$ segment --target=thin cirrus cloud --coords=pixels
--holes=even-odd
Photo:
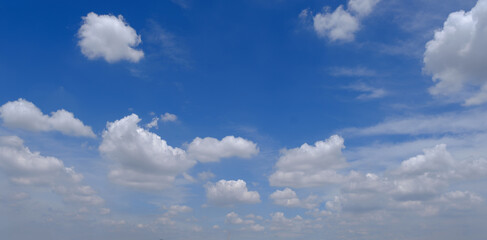
[[[141,37],[132,27],[128,25],[122,15],[117,16],[109,15],[101,15],[91,12],[86,16],[82,17],[83,23],[78,32],[79,41],[78,44],[80,47],[82,52],[87,58],[92,59],[102,58],[111,63],[123,60],[127,60],[133,62],[139,62],[144,56],[144,52],[135,48],[142,42]]]
[[[246,182],[240,179],[238,180],[221,180],[215,183],[209,183],[205,186],[206,190],[206,195],[209,203],[213,205],[220,206],[232,206],[238,204],[253,204],[261,202],[259,193],[256,191],[250,191],[248,190]]]
[[[478,105],[487,102],[487,55],[485,51],[487,44],[485,40],[487,37],[486,24],[487,26],[487,0],[479,0],[475,6],[468,12],[463,11],[452,12],[445,21],[442,28],[436,31],[433,39],[426,44],[426,50],[424,53],[424,70],[431,75],[436,84],[428,90],[432,95],[441,96],[454,101],[462,102],[467,106]]]
[[[40,131],[58,131],[66,135],[88,137],[96,137],[90,126],[85,126],[82,121],[74,117],[74,114],[63,109],[58,110],[49,116],[42,113],[40,109],[31,102],[21,98],[15,101],[10,101],[0,107],[0,117],[3,121],[4,125],[11,128],[19,128],[27,130],[39,132]]]
[[[360,20],[370,14],[375,6],[381,1],[379,0],[349,0],[347,9],[345,9],[343,5],[338,6],[333,12],[326,11],[322,13],[318,13],[312,17],[314,30],[319,37],[328,39],[332,41],[340,41],[349,42],[355,40],[355,34],[360,28]],[[300,15],[301,18],[306,18],[309,14],[307,10],[304,10]]]
[[[487,125],[484,120],[487,116],[487,112],[478,110],[473,110],[467,111],[447,113],[436,115],[420,115],[405,117],[391,118],[373,126],[361,128],[353,128],[345,129],[341,132],[348,134],[353,135],[371,136],[376,135],[413,135],[436,134],[461,134],[477,132],[483,132],[487,131]]]

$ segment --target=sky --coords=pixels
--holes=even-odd
[[[104,239],[204,240],[208,239],[257,240],[380,239],[415,240],[438,239],[485,239],[487,215],[487,105],[487,0],[267,0],[237,0],[81,1],[19,1],[0,3],[0,175],[0,236],[7,239]]]

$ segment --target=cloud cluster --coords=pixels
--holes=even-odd
[[[133,114],[113,122],[107,123],[107,127],[102,136],[103,140],[99,148],[101,154],[113,163],[109,175],[110,179],[116,183],[131,187],[145,189],[160,190],[171,186],[177,176],[183,173],[196,164],[196,162],[188,157],[185,151],[179,148],[169,146],[161,137],[138,126],[138,124],[141,120],[137,115]]]
[[[83,23],[78,32],[79,41],[78,44],[80,47],[83,54],[90,59],[103,58],[110,63],[116,62],[122,60],[127,60],[133,62],[137,62],[144,57],[143,51],[135,49],[141,42],[141,37],[137,34],[135,30],[126,23],[122,15],[116,17],[112,15],[101,15],[91,12],[81,19],[83,19]]]
[[[265,230],[265,227],[255,222],[255,220],[251,219],[242,219],[238,214],[234,212],[231,212],[226,215],[225,223],[236,225],[244,225],[241,229],[241,230],[246,231],[248,230],[256,232],[260,232]],[[253,216],[251,215],[247,216],[245,218],[249,218]]]
[[[275,204],[287,207],[298,207],[303,208],[312,209],[318,206],[319,204],[319,199],[315,196],[310,196],[307,198],[303,200],[299,199],[297,195],[293,190],[289,188],[285,188],[284,190],[277,190],[269,196],[274,201],[274,205]]]
[[[83,178],[81,174],[75,172],[74,168],[65,167],[62,161],[54,157],[49,157],[43,156],[38,152],[31,152],[30,149],[24,146],[23,140],[16,136],[0,136],[0,170],[7,175],[12,183],[27,186],[34,186],[37,188],[47,188],[60,195],[67,201],[81,203],[91,205],[99,205],[104,202],[90,186],[81,185],[80,183]]]
[[[336,172],[337,170],[346,166],[347,164],[341,152],[344,147],[344,140],[340,136],[334,135],[325,141],[318,141],[312,146],[305,143],[301,147],[292,149],[285,149],[281,151],[281,156],[275,166],[278,170],[269,177],[270,184],[273,186],[286,186],[298,188],[305,187],[314,187],[321,186],[332,183],[337,183],[343,181],[343,176]]]
[[[243,158],[250,158],[258,154],[259,150],[256,144],[251,141],[238,137],[231,136],[227,136],[220,140],[214,138],[208,137],[202,139],[198,137],[193,140],[188,146],[187,150],[189,154],[192,158],[197,160],[201,162],[217,162],[224,158],[236,157]]]
[[[383,177],[371,173],[363,174],[356,172],[351,172],[347,181],[340,185],[341,194],[326,203],[327,211],[341,211],[355,213],[369,212],[379,210],[402,210],[415,212],[421,215],[433,215],[442,210],[461,209],[468,209],[483,201],[481,197],[474,193],[457,189],[452,191],[451,187],[454,183],[487,177],[487,160],[483,159],[457,161],[446,149],[446,145],[442,144],[424,150],[424,153],[403,161],[398,167],[385,172]]]
[[[2,119],[5,126],[13,128],[19,128],[32,131],[58,131],[66,135],[89,137],[96,137],[90,126],[85,126],[80,120],[74,117],[73,113],[67,111],[63,109],[55,111],[49,116],[42,113],[40,109],[36,107],[33,103],[21,98],[15,101],[9,101],[0,107],[0,118]]]
[[[260,203],[260,196],[258,192],[254,191],[249,191],[245,181],[238,179],[240,180],[221,180],[215,183],[210,183],[205,186],[206,190],[206,195],[209,202],[211,204],[219,206],[230,206],[242,203],[247,204]]]
[[[430,93],[434,95],[447,97],[455,101],[463,101],[466,106],[477,105],[487,102],[487,55],[484,50],[487,46],[485,39],[487,38],[487,0],[479,0],[475,6],[468,12],[462,11],[453,12],[449,15],[442,28],[436,31],[433,39],[426,44],[426,50],[424,53],[424,70],[432,75],[436,85],[430,88]]]
[[[338,6],[333,12],[326,11],[323,13],[319,13],[313,16],[313,26],[316,33],[319,37],[330,39],[332,41],[353,41],[355,37],[355,33],[360,29],[360,19],[370,14],[375,6],[380,0],[349,0],[347,9],[344,9],[343,5]]]

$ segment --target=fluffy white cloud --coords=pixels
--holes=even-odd
[[[355,39],[355,34],[360,28],[360,19],[370,14],[375,6],[380,0],[350,0],[348,3],[348,7],[346,11],[342,5],[339,6],[332,12],[317,13],[313,18],[313,27],[318,36],[324,38],[328,38],[333,41],[351,41]],[[307,12],[302,12],[300,16],[304,17],[308,16]],[[307,13],[304,16],[303,13]]]
[[[260,232],[265,230],[265,227],[261,225],[256,223],[254,220],[250,219],[242,219],[238,214],[234,212],[231,212],[226,215],[225,222],[229,224],[240,225],[246,225],[240,229],[246,231]]]
[[[481,104],[487,101],[487,54],[484,50],[487,46],[486,38],[487,40],[487,0],[479,0],[475,6],[468,12],[462,11],[452,12],[444,23],[443,28],[436,31],[433,39],[426,44],[426,50],[424,54],[424,67],[425,71],[433,75],[433,79],[436,83],[435,87],[430,88],[430,94],[436,95],[445,96],[457,101],[464,101],[464,105],[476,105]]]
[[[161,115],[161,121],[166,122],[172,122],[177,121],[178,118],[177,117],[175,114],[167,113],[166,111],[166,113]]]
[[[90,126],[85,126],[80,120],[74,117],[73,113],[67,111],[63,109],[55,111],[49,116],[42,113],[40,109],[36,107],[33,103],[21,98],[15,101],[10,101],[0,107],[0,118],[2,119],[5,126],[15,128],[20,128],[32,131],[58,131],[64,134],[74,136],[96,137]]]
[[[288,149],[281,150],[281,156],[276,164],[277,171],[268,178],[272,186],[286,186],[299,188],[302,187],[308,187],[321,186],[330,183],[337,183],[343,181],[344,177],[336,172],[337,169],[345,167],[347,164],[342,154],[342,149],[345,148],[343,137],[334,135],[325,141],[318,141],[312,146],[305,143],[301,147],[287,150]]]
[[[227,136],[220,140],[214,138],[208,137],[203,139],[198,137],[193,140],[189,145],[187,150],[191,158],[195,159],[201,162],[216,162],[223,158],[236,157],[245,158],[249,158],[257,154],[258,154],[259,150],[256,144],[251,141],[238,137],[231,136]]]
[[[307,199],[303,200],[299,199],[297,195],[293,190],[289,188],[285,188],[284,190],[277,190],[269,196],[274,201],[274,205],[275,204],[287,207],[300,207],[310,209],[315,208],[319,203],[319,202],[316,196],[309,196]]]
[[[330,13],[329,12],[316,14],[313,18],[313,24],[315,32],[322,38],[329,38],[333,41],[339,40],[346,41],[350,41],[354,40],[354,35],[356,31],[358,31],[360,26],[359,21],[356,17],[352,16],[349,12],[343,9],[343,6],[339,6],[334,12]]]
[[[36,188],[45,187],[49,188],[54,192],[62,196],[65,201],[82,203],[92,205],[98,205],[103,203],[104,201],[101,197],[97,196],[95,191],[89,186],[79,185],[84,176],[75,172],[73,168],[65,167],[63,162],[56,158],[43,156],[38,152],[31,152],[30,149],[24,146],[23,140],[16,136],[0,136],[0,170],[4,172],[10,179],[14,183],[29,186],[35,186]]]
[[[158,123],[159,119],[158,117],[154,117],[150,123],[146,124],[146,126],[148,129],[155,128],[157,129],[158,127]]]
[[[137,115],[132,114],[114,122],[107,123],[107,127],[103,134],[103,140],[99,148],[102,155],[113,162],[109,175],[110,179],[116,183],[135,188],[160,190],[171,186],[177,176],[183,173],[193,166],[196,162],[188,158],[186,152],[182,149],[169,146],[161,137],[138,126],[138,123],[141,121]]]
[[[244,203],[249,204],[256,203],[260,203],[260,196],[258,192],[248,190],[245,181],[238,179],[240,180],[221,180],[214,184],[208,184],[205,186],[206,190],[206,195],[209,203],[216,205],[223,206],[230,206],[235,204]]]
[[[80,39],[78,43],[83,54],[90,59],[103,58],[110,63],[122,60],[127,60],[133,62],[138,62],[144,55],[143,51],[135,49],[141,42],[141,37],[137,34],[135,30],[126,23],[122,15],[116,17],[112,15],[100,15],[92,12],[83,18],[83,23],[78,32],[78,36]]]
[[[327,210],[357,213],[388,209],[414,211],[421,215],[435,215],[441,210],[469,208],[467,202],[478,203],[483,200],[474,193],[459,191],[448,192],[453,185],[457,185],[463,181],[487,177],[487,161],[482,159],[457,161],[448,151],[443,143],[432,148],[425,149],[423,153],[403,161],[399,166],[384,173],[382,177],[369,173],[365,175],[357,172],[352,172],[346,181],[341,186],[341,194],[326,203]],[[475,173],[471,171],[477,169]]]

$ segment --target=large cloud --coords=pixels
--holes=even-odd
[[[133,62],[137,62],[144,57],[143,51],[135,49],[141,42],[141,37],[137,34],[135,30],[126,23],[122,15],[116,17],[112,15],[98,15],[92,12],[83,18],[83,23],[78,32],[78,36],[80,39],[78,43],[83,54],[90,59],[103,58],[110,63],[122,60],[127,60]]]
[[[238,179],[240,180],[221,180],[214,184],[208,184],[206,187],[207,198],[210,203],[215,205],[224,206],[229,206],[242,203],[252,204],[253,203],[260,203],[260,196],[258,192],[254,191],[249,191],[245,181]]]
[[[464,105],[476,105],[481,104],[487,101],[487,54],[485,50],[487,46],[486,38],[487,40],[487,0],[479,0],[475,6],[468,12],[462,11],[452,12],[444,23],[443,28],[436,31],[433,39],[426,44],[426,50],[424,54],[424,67],[425,71],[433,75],[433,79],[436,83],[435,87],[430,88],[430,94],[448,97],[456,101],[464,101]]]
[[[227,136],[220,140],[210,137],[202,138],[196,137],[189,145],[187,150],[191,157],[200,161],[201,162],[216,162],[223,158],[236,157],[245,158],[249,158],[257,154],[259,150],[256,144],[248,140],[238,137],[231,136]]]
[[[333,41],[351,41],[355,39],[355,34],[360,28],[360,19],[370,14],[375,6],[380,0],[350,0],[348,4],[348,8],[346,9],[341,5],[337,7],[335,11],[331,12],[318,13],[313,18],[313,26],[316,33],[323,38],[328,38]]]
[[[138,126],[140,120],[137,115],[133,114],[113,122],[109,122],[106,129],[103,134],[103,140],[99,148],[102,155],[108,159],[112,160],[113,164],[109,174],[110,179],[119,184],[136,188],[159,190],[169,187],[174,181],[177,176],[183,173],[193,166],[196,162],[188,158],[186,152],[182,149],[169,146],[161,137]]]
[[[51,113],[51,116],[45,115],[33,103],[21,98],[15,101],[10,101],[0,107],[0,116],[7,127],[20,128],[32,131],[58,131],[63,133],[63,134],[75,136],[96,137],[90,126],[85,126],[80,120],[74,117],[73,113],[67,111],[63,109]]]
[[[30,149],[24,146],[23,140],[16,136],[0,136],[0,168],[10,179],[12,183],[28,186],[34,186],[38,188],[46,187],[59,194],[67,201],[84,203],[92,205],[98,205],[103,203],[103,199],[96,195],[96,192],[89,186],[79,185],[84,176],[75,172],[73,168],[65,167],[62,161],[54,157],[49,157],[43,156],[38,152],[31,152]]]
[[[330,211],[361,212],[368,212],[378,210],[401,210],[414,211],[422,215],[433,215],[442,209],[455,208],[469,208],[469,206],[464,206],[467,202],[478,203],[483,200],[474,193],[460,190],[451,191],[452,186],[465,181],[487,177],[487,161],[483,159],[458,161],[448,151],[443,143],[432,148],[425,149],[423,153],[403,161],[398,167],[385,172],[383,177],[371,173],[363,174],[353,171],[345,182],[341,186],[341,194],[325,204]]]
[[[335,172],[339,169],[346,166],[346,162],[341,150],[344,148],[344,140],[339,136],[335,135],[324,141],[318,141],[312,146],[305,143],[301,147],[287,150],[282,150],[281,156],[276,164],[277,171],[269,177],[270,185],[275,186],[308,187],[321,186],[330,183],[337,183],[343,181],[343,176]]]

